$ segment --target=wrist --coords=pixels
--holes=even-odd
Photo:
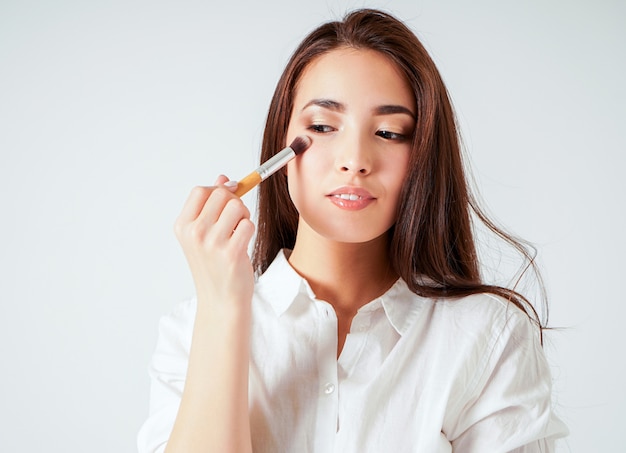
[[[196,322],[215,324],[223,324],[229,326],[235,326],[245,324],[249,324],[251,316],[251,299],[238,300],[234,299],[216,301],[214,297],[208,297],[198,293],[197,300]]]

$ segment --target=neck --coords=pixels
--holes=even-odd
[[[299,227],[296,242],[288,261],[296,271],[306,279],[318,298],[332,304],[336,311],[352,315],[362,306],[381,295],[391,287],[398,277],[391,267],[388,254],[388,238],[386,234],[366,243],[341,243],[324,238],[309,231],[302,235]]]

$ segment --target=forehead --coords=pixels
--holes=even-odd
[[[369,49],[358,49],[343,47],[331,51],[315,58],[308,65],[299,80],[296,89],[295,104],[306,103],[311,99],[320,97],[335,99],[340,101],[357,100],[366,100],[383,104],[388,103],[404,104],[410,106],[415,104],[413,91],[406,78],[395,63],[387,56],[377,51]]]

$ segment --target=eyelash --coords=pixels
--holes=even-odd
[[[405,141],[407,138],[407,136],[403,134],[391,132],[391,131],[382,130],[376,132],[376,135],[384,139],[390,140],[401,141]]]
[[[308,127],[309,131],[310,130],[317,133],[327,133],[335,131],[336,129],[331,126],[320,124],[313,124]]]
[[[407,136],[403,134],[393,132],[385,130],[380,130],[374,134],[386,140],[401,141],[407,140]],[[316,133],[323,134],[335,131],[337,130],[331,126],[322,124],[313,124],[308,127],[308,129]]]

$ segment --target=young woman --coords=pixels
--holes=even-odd
[[[452,452],[548,452],[567,431],[551,410],[551,378],[541,346],[541,326],[526,299],[512,290],[485,284],[481,279],[472,228],[472,215],[486,221],[472,200],[465,180],[453,111],[438,70],[414,34],[398,20],[378,10],[359,10],[313,31],[296,50],[279,81],[269,111],[262,149],[262,162],[301,134],[313,139],[309,149],[260,186],[256,242],[252,262],[246,253],[254,231],[248,210],[233,192],[237,184],[220,175],[214,187],[193,189],[176,223],[176,233],[190,266],[197,292],[195,299],[181,305],[161,322],[159,340],[152,364],[151,412],[138,437],[141,452]]]

